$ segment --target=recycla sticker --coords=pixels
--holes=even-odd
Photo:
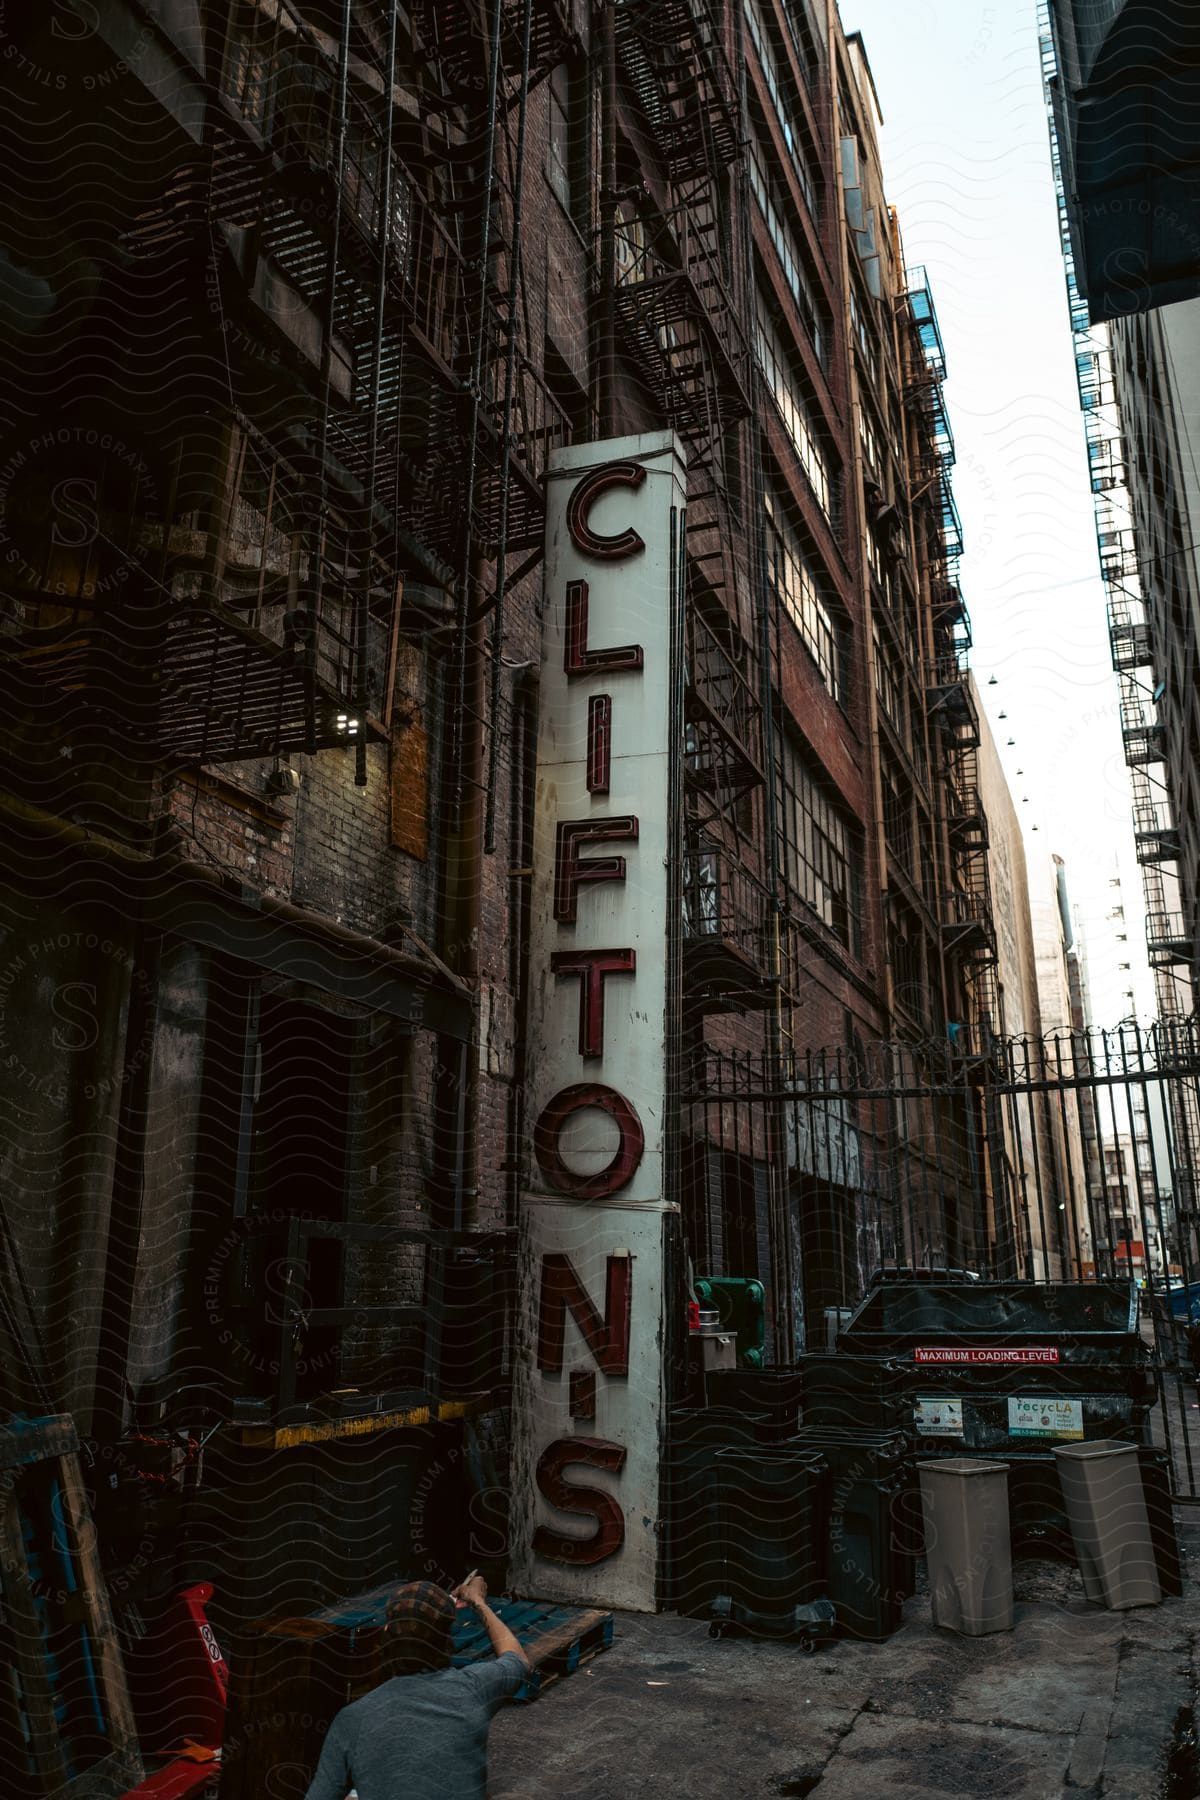
[[[1084,1435],[1081,1400],[1036,1395],[1008,1398],[1008,1429],[1010,1437],[1046,1437],[1083,1440]]]

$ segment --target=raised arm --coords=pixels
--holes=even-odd
[[[487,1603],[487,1586],[483,1578],[475,1573],[454,1590],[453,1596],[460,1606],[469,1606],[474,1610],[484,1626],[494,1653],[498,1656],[510,1652],[516,1654],[528,1669],[532,1667],[529,1657],[514,1634],[503,1622]]]

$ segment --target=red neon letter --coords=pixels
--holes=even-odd
[[[642,464],[630,461],[611,463],[590,472],[577,483],[568,502],[566,518],[569,535],[576,549],[597,560],[619,560],[645,550],[644,540],[630,527],[621,533],[605,536],[592,532],[588,520],[591,507],[597,499],[613,488],[621,486],[640,489],[646,478],[646,469]]]
[[[534,1149],[539,1166],[550,1185],[570,1197],[581,1200],[604,1199],[629,1184],[640,1163],[644,1149],[644,1135],[637,1115],[631,1104],[615,1090],[601,1084],[580,1084],[561,1090],[546,1106],[534,1127]],[[578,1174],[567,1168],[559,1149],[559,1137],[570,1115],[591,1106],[606,1111],[616,1120],[620,1134],[617,1149],[608,1167],[591,1177]]]
[[[618,1473],[627,1457],[624,1447],[605,1440],[576,1437],[551,1443],[540,1456],[536,1473],[537,1488],[550,1503],[568,1513],[592,1516],[598,1527],[590,1538],[581,1540],[539,1525],[533,1535],[533,1550],[553,1561],[591,1567],[614,1555],[623,1545],[625,1530],[623,1511],[614,1496],[602,1490],[569,1484],[563,1472],[571,1463]]]
[[[612,744],[612,697],[606,694],[592,696],[589,701],[586,780],[588,791],[594,794],[608,794],[610,787]]]
[[[579,975],[581,979],[580,1002],[579,1053],[585,1060],[602,1056],[604,1021],[604,977],[610,974],[636,974],[636,951],[627,949],[551,953],[551,969],[555,975]]]
[[[543,1255],[539,1303],[537,1367],[558,1373],[563,1367],[566,1315],[568,1308],[598,1368],[609,1376],[628,1376],[631,1317],[631,1290],[632,1260],[628,1255],[607,1257],[605,1315],[601,1319],[568,1256],[560,1252]]]
[[[563,667],[569,678],[610,671],[641,670],[645,664],[642,646],[631,645],[592,650],[588,646],[589,618],[589,585],[584,579],[568,582],[566,593],[566,624]]]
[[[554,917],[561,922],[576,922],[579,885],[586,882],[625,881],[627,860],[622,856],[609,856],[583,861],[577,856],[576,845],[587,842],[624,841],[637,842],[639,833],[638,819],[633,815],[606,819],[562,821],[558,824],[556,841]]]

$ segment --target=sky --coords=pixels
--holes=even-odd
[[[907,0],[840,0],[843,26],[862,33],[883,113],[881,141],[885,190],[898,211],[907,265],[928,271],[947,355],[946,397],[957,447],[954,487],[967,543],[960,576],[975,635],[972,663],[1022,825],[1031,880],[1050,880],[1050,853],[1065,858],[1069,889],[1086,941],[1095,1023],[1112,1026],[1132,1012],[1151,1018],[1155,995],[1145,956],[1141,883],[1133,849],[1128,782],[1120,739],[1117,683],[1111,667],[1042,94],[1035,0]],[[1125,921],[1110,918],[1116,902],[1124,905]]]

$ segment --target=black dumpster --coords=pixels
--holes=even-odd
[[[768,1367],[764,1369],[741,1369],[711,1372],[706,1377],[706,1395],[711,1406],[730,1408],[768,1417],[775,1423],[781,1437],[791,1436],[799,1424],[804,1381],[801,1369]]]
[[[765,1622],[821,1599],[825,1540],[824,1492],[827,1464],[819,1449],[792,1444],[743,1446],[721,1450],[715,1457],[724,1573],[719,1592],[730,1597],[735,1607]]]
[[[906,1437],[898,1433],[812,1425],[801,1428],[794,1441],[797,1446],[820,1452],[830,1468],[822,1512],[825,1524],[823,1573],[824,1591],[836,1610],[838,1633],[870,1641],[883,1641],[900,1625],[904,1599],[913,1592],[916,1544],[906,1518],[903,1503],[909,1480]]]
[[[893,1365],[886,1381],[908,1391],[913,1403],[912,1430],[921,1448],[994,1453],[1072,1441],[1120,1438],[1145,1442],[1149,1412],[1158,1394],[1153,1360],[1138,1334],[1137,1293],[1133,1282],[1057,1283],[912,1282],[888,1281],[867,1295],[838,1341],[850,1356]],[[841,1379],[850,1386],[867,1378],[848,1369]]]
[[[734,1447],[760,1444],[779,1436],[777,1423],[768,1415],[751,1414],[730,1407],[676,1408],[669,1416],[667,1535],[666,1551],[667,1601],[672,1608],[690,1616],[707,1616],[714,1595],[721,1591],[724,1574],[716,1464],[717,1452]]]
[[[911,1431],[913,1416],[912,1372],[905,1362],[878,1356],[853,1355],[839,1350],[835,1352],[808,1353],[801,1360],[804,1423],[880,1431]]]

